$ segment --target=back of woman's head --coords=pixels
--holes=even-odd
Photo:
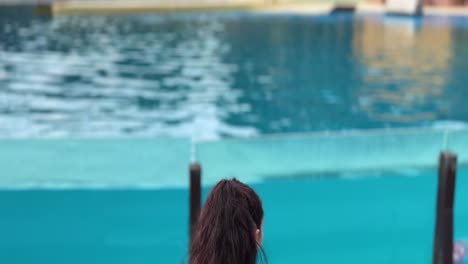
[[[263,210],[261,201],[256,193],[248,186],[235,179],[230,180],[223,180],[216,184],[210,193],[200,215],[194,236],[191,244],[190,255],[190,264],[252,264],[256,263],[257,252],[260,248],[261,233],[263,216]]]

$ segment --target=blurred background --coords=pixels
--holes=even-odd
[[[468,208],[464,207],[468,156],[468,90],[468,11],[463,0],[427,0],[421,10],[412,1],[252,0],[182,0],[178,1],[74,0],[46,1],[0,0],[0,263],[186,263],[188,251],[189,163],[199,162],[202,167],[203,196],[222,178],[235,177],[251,185],[261,195],[265,208],[265,249],[270,263],[429,263],[432,257],[437,181],[437,158],[440,151],[449,149],[457,153],[459,166],[455,214],[455,237],[468,237]],[[402,9],[394,15],[389,5]]]

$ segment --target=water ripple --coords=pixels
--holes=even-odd
[[[168,135],[210,139],[224,137],[244,137],[259,134],[345,129],[440,125],[447,121],[468,123],[468,112],[464,109],[468,46],[464,45],[468,36],[468,20],[457,18],[441,20],[429,17],[416,20],[388,20],[383,17],[323,16],[277,16],[230,13],[213,15],[191,14],[132,16],[68,16],[51,19],[0,17],[0,138],[33,137],[152,136]]]

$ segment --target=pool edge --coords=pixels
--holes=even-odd
[[[38,13],[56,16],[69,15],[95,15],[104,14],[109,15],[149,13],[159,13],[159,14],[179,12],[209,12],[238,11],[273,14],[292,14],[315,15],[322,15],[331,14],[338,10],[351,10],[358,14],[385,14],[385,6],[380,4],[375,4],[363,2],[357,3],[280,3],[244,2],[221,4],[183,5],[165,5],[154,3],[130,2],[132,1],[111,4],[105,1],[97,1],[91,2],[80,0],[73,0],[68,2],[63,2],[53,3],[49,5],[37,5]],[[468,16],[468,7],[464,6],[454,7],[442,7],[426,6],[423,10],[424,15],[463,16]]]
[[[284,3],[280,4],[264,3],[255,2],[251,3],[243,2],[227,4],[214,4],[192,5],[164,5],[152,3],[142,4],[143,3],[122,2],[115,4],[109,5],[109,3],[104,1],[95,1],[91,3],[84,1],[78,0],[68,2],[54,3],[49,6],[50,12],[54,15],[85,15],[108,14],[121,14],[144,13],[163,13],[186,12],[201,12],[224,11],[240,11],[266,13],[283,13],[306,14],[328,14],[338,7],[344,6],[341,4],[323,3],[307,4],[290,4]],[[351,4],[346,4],[347,8]]]

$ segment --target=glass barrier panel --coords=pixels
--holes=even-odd
[[[57,140],[0,140],[0,247],[9,250],[0,250],[0,260],[5,263],[66,263],[71,264],[92,263],[183,263],[187,257],[188,233],[188,166],[190,154],[190,141],[183,139],[63,139]]]
[[[468,164],[468,130],[451,130],[453,131],[449,131],[445,132],[445,144],[447,149],[457,154],[457,158],[458,166],[467,166]]]
[[[395,131],[384,131],[307,135],[210,142],[197,144],[196,155],[203,168],[203,181],[206,186],[210,186],[223,178],[235,177],[250,184],[260,195],[265,209],[264,230],[264,246],[270,261],[276,263],[399,263],[430,263],[432,258],[432,247],[435,218],[435,208],[437,181],[437,166],[438,156],[442,148],[444,135],[442,131],[427,130]]]
[[[468,192],[465,191],[468,187],[468,130],[460,130],[456,131],[450,131],[448,134],[447,141],[448,149],[457,154],[457,162],[458,166],[456,178],[454,208],[454,239],[456,242],[455,247],[460,251],[463,247],[465,254],[463,254],[464,263],[468,263],[468,259],[466,255],[466,248],[468,248]]]
[[[190,156],[190,141],[186,139],[76,139],[32,140],[6,140],[0,141],[0,165],[2,172],[0,179],[0,188],[91,188],[95,187],[112,188],[139,187],[147,188],[156,187],[186,187],[188,183],[187,172]]]
[[[422,168],[433,167],[442,148],[444,135],[442,131],[427,130],[415,131],[396,130],[398,131],[356,132],[345,134],[318,134],[295,136],[282,136],[267,138],[248,139],[244,140],[239,139],[199,143],[196,147],[196,158],[203,164],[203,179],[205,184],[212,184],[221,178],[230,177],[237,177],[249,182],[286,177],[297,177],[352,176],[357,172],[374,170],[378,171],[389,170],[405,170],[409,168]]]

